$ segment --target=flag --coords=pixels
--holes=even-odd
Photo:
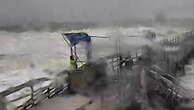
[[[80,33],[64,33],[64,34],[70,42],[72,46],[74,46],[78,44],[79,42],[83,42],[90,43],[91,41],[91,37],[86,33],[82,32]]]

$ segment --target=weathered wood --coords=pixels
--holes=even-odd
[[[41,78],[37,79],[31,80],[23,84],[19,85],[15,87],[8,88],[8,89],[0,93],[0,95],[4,97],[9,95],[22,89],[28,87],[33,87],[35,85],[45,81],[49,81],[49,79],[47,78]]]
[[[31,96],[31,92],[30,94],[27,94],[17,98],[9,101],[6,103],[10,103],[15,102],[24,98]]]
[[[0,95],[0,109],[3,110],[7,110],[6,105],[6,99]]]

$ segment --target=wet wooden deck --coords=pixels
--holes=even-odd
[[[92,103],[91,104],[87,104],[92,100],[88,98],[80,95],[67,95],[63,96],[57,96],[47,100],[47,101],[40,104],[36,106],[35,106],[29,110],[83,110],[84,107],[84,110],[97,110],[100,106],[98,105],[100,105],[99,101],[92,101]]]

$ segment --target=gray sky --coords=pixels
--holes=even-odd
[[[55,21],[91,21],[95,22],[97,21],[104,22],[113,21],[117,21],[134,17],[138,17],[145,18],[153,17],[154,14],[160,11],[163,11],[167,13],[167,15],[178,16],[194,16],[193,9],[194,11],[194,0],[0,0],[0,25],[13,24],[40,22]]]

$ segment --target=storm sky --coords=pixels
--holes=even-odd
[[[186,17],[194,17],[193,9],[194,11],[194,0],[0,0],[0,25],[20,24],[24,23],[43,22],[56,21],[61,22],[68,21],[72,22],[81,21],[88,22],[86,21],[93,22],[101,22],[120,21],[136,17],[143,18],[152,18],[156,13],[160,12],[164,12],[167,16]]]

